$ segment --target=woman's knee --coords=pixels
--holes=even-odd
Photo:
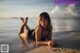
[[[28,31],[24,31],[26,32],[20,34],[20,36],[25,37],[27,37],[28,33]]]

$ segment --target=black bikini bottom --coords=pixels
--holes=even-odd
[[[34,29],[33,30],[29,30],[28,33],[28,38],[32,40],[35,40],[35,34]],[[45,37],[41,37],[41,41],[46,41],[46,38]],[[34,34],[31,33],[33,33],[34,31]]]

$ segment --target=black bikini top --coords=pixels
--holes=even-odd
[[[49,33],[48,31],[48,33],[45,38],[43,34],[44,29],[41,25],[42,29],[41,40],[42,41],[43,41],[47,40]],[[32,34],[33,35],[35,35],[35,29]],[[38,26],[35,28],[36,29]]]
[[[43,41],[47,40],[49,33],[48,31],[48,33],[45,38],[43,34],[44,29],[41,25],[42,29],[42,31],[41,40]]]

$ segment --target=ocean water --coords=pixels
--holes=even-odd
[[[20,19],[4,18],[5,19],[1,18],[0,19],[0,41],[2,39],[6,39],[16,37],[18,37],[18,32],[22,24]],[[75,31],[80,32],[80,19],[51,19],[53,28],[53,32],[58,32],[71,31]],[[34,29],[36,27],[37,23],[37,19],[35,18],[29,18],[28,21],[28,27],[29,25],[30,29]]]
[[[20,29],[22,24],[20,19],[16,19],[6,18],[1,18],[0,21],[0,39],[8,39],[9,37],[9,39],[14,37],[18,37],[18,32]],[[28,22],[28,27],[29,25],[30,29],[34,29],[36,26],[37,24],[37,20],[36,22],[37,19],[29,19]]]
[[[53,30],[56,32],[65,31],[80,31],[80,19],[78,18],[63,18],[59,19],[52,19]]]

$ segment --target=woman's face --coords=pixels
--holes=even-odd
[[[42,20],[40,22],[43,27],[46,27],[48,25],[48,21],[46,20],[42,17]]]

